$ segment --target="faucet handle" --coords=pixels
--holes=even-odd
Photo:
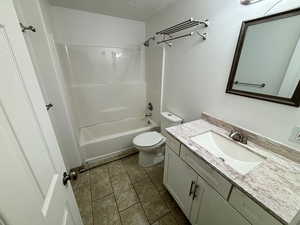
[[[244,136],[242,136],[241,141],[241,143],[246,144],[247,144],[248,140],[248,137]]]
[[[233,134],[237,132],[236,130],[232,129],[229,134],[229,137],[232,137]]]

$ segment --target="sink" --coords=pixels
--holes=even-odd
[[[211,153],[222,160],[226,164],[238,172],[243,175],[247,174],[249,172],[262,162],[265,158],[255,153],[246,147],[242,145],[230,140],[223,136],[212,131],[209,131],[202,134],[192,137],[191,140]]]

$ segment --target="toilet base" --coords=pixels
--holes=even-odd
[[[139,151],[139,165],[143,167],[150,167],[160,163],[164,160],[164,153],[163,148],[160,148],[156,151],[152,152],[148,152],[140,150]]]

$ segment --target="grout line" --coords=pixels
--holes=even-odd
[[[131,184],[133,188],[133,189],[135,192],[138,200],[137,205],[138,203],[141,207],[143,211],[144,215],[145,216],[147,221],[149,225],[151,224],[149,218],[147,216],[144,208],[140,198],[134,186],[134,184],[130,178],[129,174],[127,170],[126,168],[125,170],[125,166],[124,168],[126,173],[127,173],[128,176]],[[121,162],[122,164],[122,166],[124,166],[122,160]],[[145,173],[148,177],[148,175],[145,170]],[[137,183],[136,181],[135,183]]]
[[[94,225],[95,221],[94,220],[94,214],[93,199],[92,193],[91,182],[91,176],[90,172],[88,176],[89,178],[89,184],[90,196],[91,200],[90,202],[91,206],[90,204],[91,209],[92,223],[92,225]]]
[[[128,158],[133,156],[133,154],[128,156],[121,159],[117,159],[113,161],[97,166],[90,168],[83,172],[90,172],[96,168],[111,164],[112,163],[120,160],[121,166],[122,164],[122,169],[128,177],[129,179],[130,185],[132,189],[135,193],[136,194],[137,202],[136,202],[130,206],[122,210],[120,210],[117,202],[116,194],[114,191],[112,181],[112,177],[109,172],[109,166],[107,169],[109,181],[112,191],[113,192],[107,195],[106,195],[99,199],[94,200],[92,190],[92,181],[91,183],[92,178],[91,173],[89,175],[89,187],[91,199],[92,219],[93,225],[94,225],[95,222],[94,217],[94,213],[93,204],[94,202],[102,199],[110,195],[113,195],[116,206],[117,211],[121,225],[123,225],[123,222],[121,218],[120,213],[125,211],[134,206],[138,204],[142,209],[145,217],[149,225],[153,224],[160,220],[162,218],[169,214],[173,215],[171,208],[168,205],[164,200],[162,196],[162,194],[160,190],[155,184],[150,174],[146,169],[142,168],[141,168],[145,173],[146,176],[145,179],[148,178],[155,189],[158,193],[163,203],[165,204],[169,211],[162,215],[158,218],[152,223],[150,223],[150,220],[147,215],[142,202],[134,186],[134,184],[141,182],[142,182],[142,180],[135,182],[133,182],[129,175],[129,172],[123,162],[123,159]]]
[[[111,177],[109,173],[109,169],[108,171],[109,180],[112,190],[112,194],[114,198],[115,202],[118,215],[119,219],[121,225],[123,225],[123,224],[120,214],[119,207],[117,202],[117,198],[116,198],[112,183]]]
[[[134,189],[137,195],[141,206],[147,219],[149,224],[151,225],[155,223],[161,219],[165,216],[172,213],[171,209],[170,208],[165,202],[163,199],[161,194],[160,193],[159,189],[155,184],[153,181],[152,177],[151,177],[149,172],[146,169],[142,168],[145,172],[145,173],[149,179],[151,183],[154,187],[157,192],[158,192],[160,199],[165,204],[169,211],[162,215],[158,218],[152,223],[150,223],[150,221],[145,211],[143,204],[138,195],[135,189],[134,187]],[[135,182],[135,184],[137,183],[139,182]],[[132,182],[131,179],[130,182]],[[127,170],[126,171],[127,173]]]

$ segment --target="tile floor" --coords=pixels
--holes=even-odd
[[[147,225],[151,224],[156,225],[187,225],[189,223],[175,202],[164,187],[162,182],[163,180],[163,165],[160,165],[148,168],[143,168],[138,165],[138,154],[133,155],[90,170],[87,172],[81,173],[76,181],[72,182],[74,192],[83,219],[84,225]]]

